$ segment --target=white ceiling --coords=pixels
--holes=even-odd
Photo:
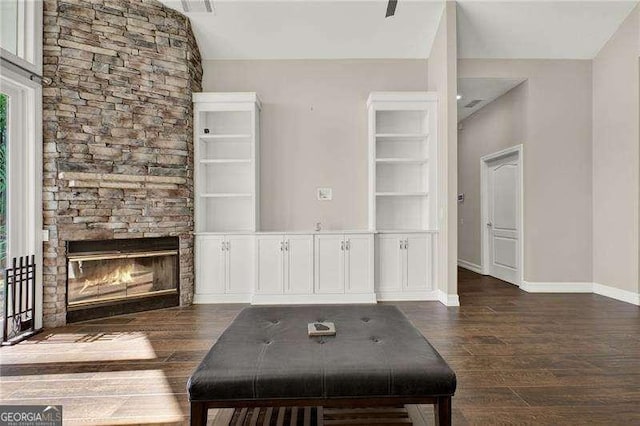
[[[191,19],[201,52],[205,59],[330,59],[353,58],[427,58],[442,14],[443,0],[399,0],[395,17],[385,19],[386,0],[208,0],[216,12],[205,13],[205,0],[160,0],[164,3],[184,13],[183,4],[187,4],[190,10],[186,15]],[[507,1],[485,0],[458,0],[458,36],[459,58],[521,58],[592,59],[619,26],[638,1],[598,0],[515,0]]]
[[[638,1],[593,1],[589,0],[575,1],[554,1],[542,0],[530,1],[514,0],[505,2],[472,0],[458,0],[458,55],[462,58],[523,58],[592,59],[616,30]]]
[[[215,13],[189,12],[185,13],[191,20],[201,53],[205,59],[315,59],[338,58],[428,58],[443,8],[442,0],[399,0],[395,16],[385,19],[387,0],[334,1],[328,0],[249,1],[237,0],[211,0]],[[191,10],[204,10],[204,0],[187,0]],[[184,13],[181,0],[161,0],[166,4]]]
[[[525,81],[525,79],[487,78],[460,78],[458,81],[458,95],[462,97],[457,101],[458,118],[458,122],[463,120]],[[475,100],[480,100],[472,107],[467,107],[468,104]]]

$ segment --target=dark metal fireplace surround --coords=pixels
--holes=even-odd
[[[92,241],[67,241],[67,286],[66,299],[68,323],[100,318],[116,315],[175,306],[179,306],[179,237],[124,239]]]

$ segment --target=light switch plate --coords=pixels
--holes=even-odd
[[[332,188],[317,188],[317,199],[321,201],[328,201],[332,200]]]

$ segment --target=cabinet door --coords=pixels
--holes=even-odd
[[[275,236],[257,236],[256,241],[256,292],[264,294],[281,294],[283,291],[283,238],[281,235]]]
[[[379,234],[377,237],[377,243],[376,254],[377,258],[376,267],[376,291],[384,292],[401,291],[403,280],[403,260],[404,250],[401,248],[402,236],[394,234]]]
[[[227,259],[228,265],[227,270],[226,293],[235,294],[249,294],[253,292],[254,280],[254,237],[249,235],[242,235],[234,236],[227,236]]]
[[[406,236],[406,277],[405,288],[410,291],[418,291],[431,290],[431,276],[432,266],[431,243],[431,235],[425,234],[415,234]]]
[[[315,293],[344,293],[344,241],[342,235],[315,235],[315,262],[314,266],[315,270]]]
[[[284,267],[285,275],[285,292],[293,294],[313,294],[314,265],[314,241],[312,235],[292,235],[285,237],[285,263]]]
[[[345,271],[345,291],[352,293],[373,293],[373,236],[369,235],[345,235],[346,256]]]
[[[195,294],[225,294],[226,269],[226,252],[223,245],[224,239],[222,236],[198,236],[196,239],[196,260],[195,267],[196,273]]]

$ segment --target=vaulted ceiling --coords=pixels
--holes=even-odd
[[[166,4],[184,13],[191,19],[201,52],[205,59],[307,59],[370,58],[427,58],[442,14],[444,0],[399,0],[395,16],[385,19],[386,0],[258,0],[161,0]],[[459,58],[527,58],[592,59],[615,31],[637,3],[636,1],[602,1],[582,0],[578,1],[524,0],[500,1],[458,0],[458,36]],[[213,9],[212,13],[207,12],[208,5]]]

